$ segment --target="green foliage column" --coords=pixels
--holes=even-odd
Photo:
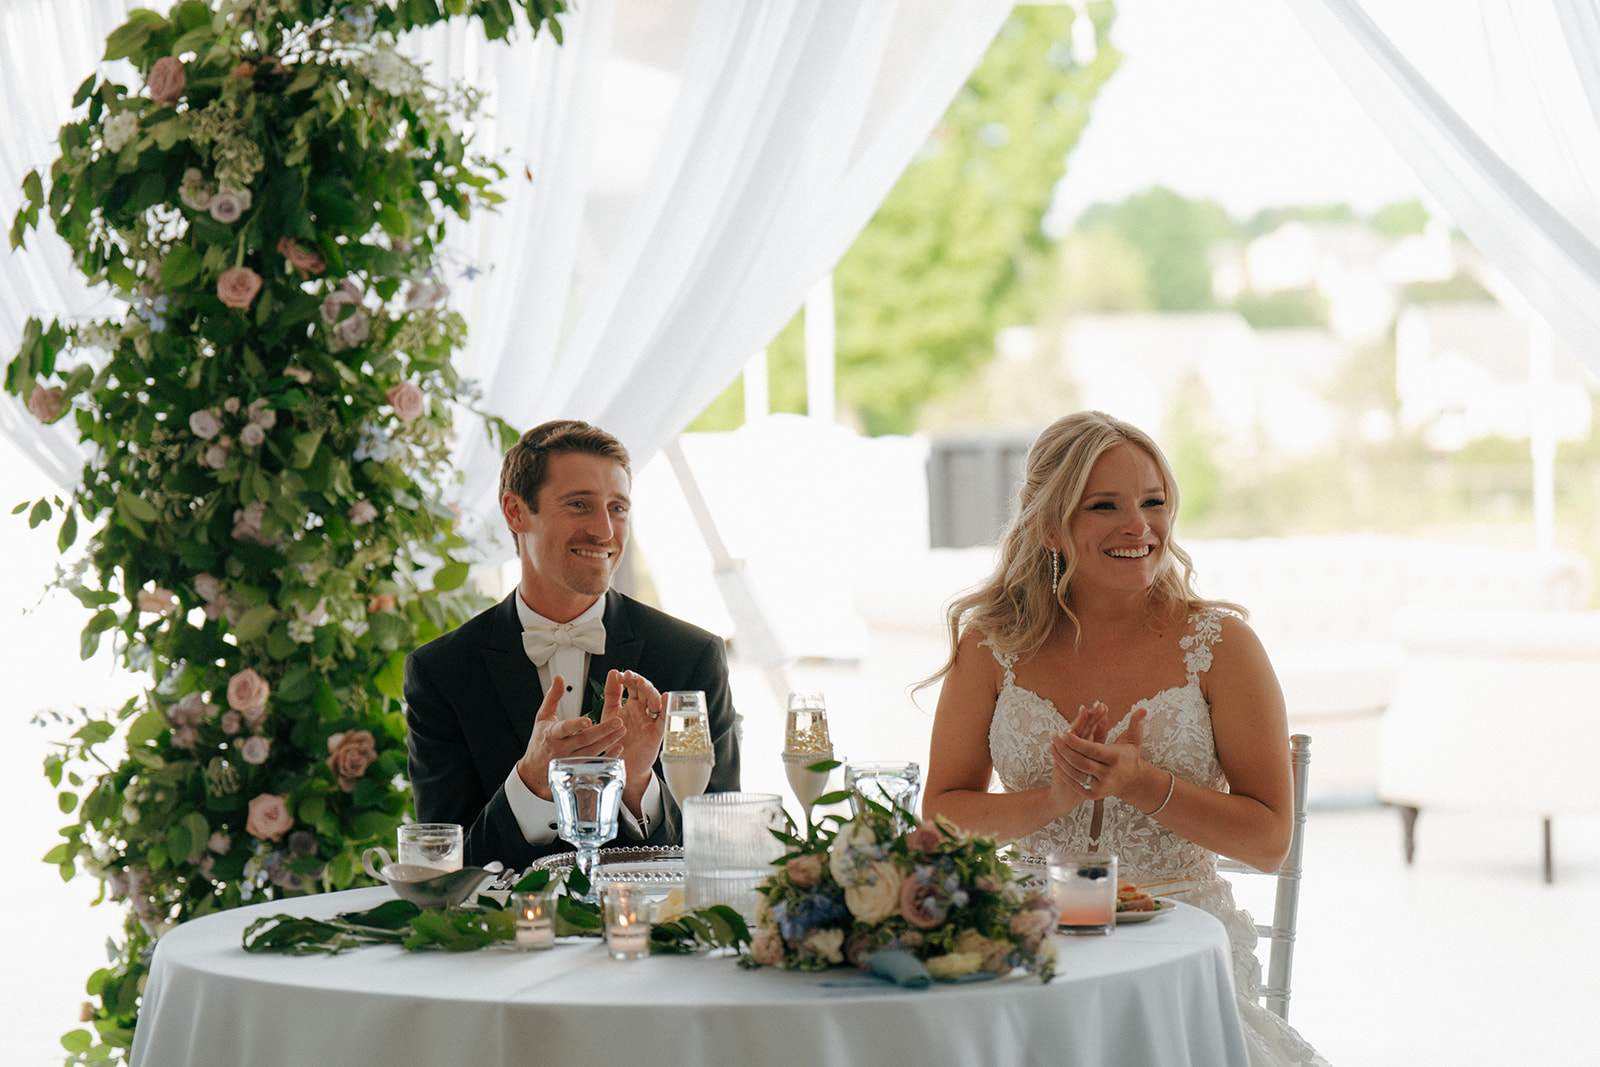
[[[479,602],[462,588],[469,560],[443,493],[450,480],[451,413],[464,394],[450,361],[465,332],[435,258],[448,216],[496,199],[489,187],[499,168],[469,155],[459,125],[477,104],[471,90],[438,88],[394,48],[394,33],[461,13],[479,18],[490,37],[505,36],[519,10],[533,28],[554,30],[559,3],[284,0],[211,4],[189,0],[165,15],[139,10],[108,39],[107,59],[128,58],[143,80],[132,87],[92,77],[79,88],[48,184],[32,173],[11,237],[15,247],[46,214],[91,282],[106,284],[129,308],[120,319],[81,323],[31,321],[4,383],[44,423],[71,418],[90,458],[72,495],[31,505],[34,526],[58,517],[62,551],[86,538],[86,553],[62,581],[92,613],[81,637],[86,659],[109,636],[123,665],[148,677],[147,690],[110,715],[89,720],[45,762],[72,822],[47,858],[66,877],[95,876],[129,912],[117,958],[91,977],[96,1032],[76,1031],[63,1040],[78,1061],[108,1060],[128,1047],[153,941],[175,923],[245,902],[355,885],[362,848],[389,844],[409,805],[400,686],[404,653],[463,619]]]

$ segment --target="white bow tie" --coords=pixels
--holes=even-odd
[[[584,622],[559,624],[536,621],[522,632],[523,645],[528,658],[537,666],[544,666],[558,647],[573,646],[593,655],[604,653],[606,639],[603,621],[599,616]]]

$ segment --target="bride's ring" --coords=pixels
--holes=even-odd
[[[1085,780],[1080,785],[1084,790],[1089,790],[1094,779],[1092,775],[1086,775]]]

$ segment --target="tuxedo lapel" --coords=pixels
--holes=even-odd
[[[536,667],[528,658],[523,648],[521,636],[522,629],[514,598],[520,594],[514,590],[495,610],[494,622],[489,641],[481,651],[482,660],[498,695],[506,723],[524,747],[532,733],[534,721],[544,697],[544,690]]]
[[[627,602],[620,593],[610,589],[606,595],[606,605],[602,616],[606,632],[606,650],[601,656],[591,656],[589,669],[590,693],[586,693],[583,708],[588,709],[594,685],[598,684],[603,689],[610,670],[626,671],[637,669],[645,641],[634,632],[632,615]]]

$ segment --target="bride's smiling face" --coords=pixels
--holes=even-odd
[[[1124,442],[1103,453],[1093,465],[1082,498],[1069,521],[1067,532],[1079,556],[1071,579],[1072,585],[1134,592],[1149,588],[1158,573],[1170,530],[1168,496],[1159,468],[1151,456],[1135,445]]]

